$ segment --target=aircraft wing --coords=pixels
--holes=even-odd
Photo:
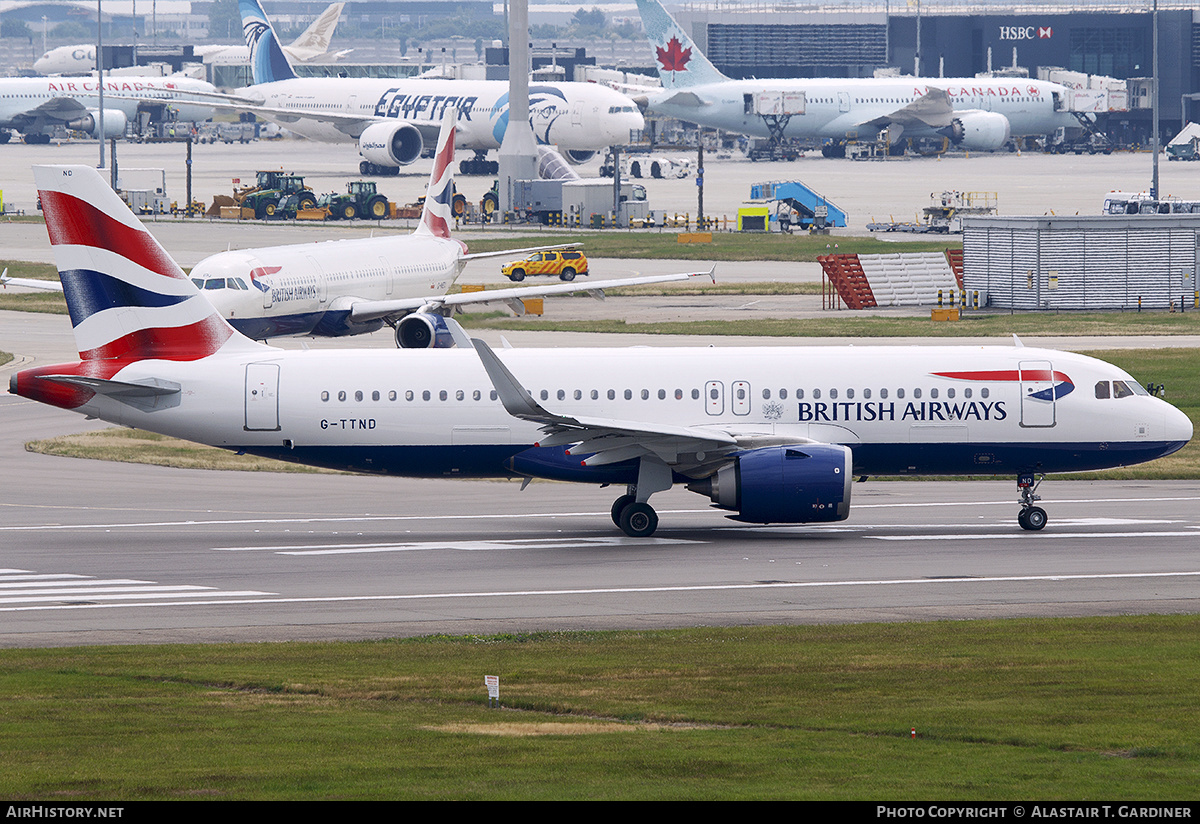
[[[600,466],[647,456],[657,457],[668,466],[693,472],[703,466],[718,466],[731,453],[741,448],[737,438],[723,431],[593,417],[559,415],[544,409],[511,373],[486,343],[472,338],[472,343],[506,410],[514,417],[540,424],[546,436],[536,444],[542,447],[569,446],[568,454],[587,455],[581,462],[584,466]]]
[[[954,108],[945,90],[929,87],[926,94],[893,112],[859,124],[881,130],[893,125],[939,128],[950,125],[954,115]]]
[[[7,275],[7,267],[0,274],[0,287],[6,287],[10,285],[46,291],[54,291],[61,292],[63,291],[61,283],[57,281],[23,278],[12,278]]]
[[[644,110],[648,107],[652,110],[657,106],[671,105],[686,108],[699,108],[708,105],[712,102],[701,97],[694,92],[681,90],[665,95],[659,96],[641,95],[633,98],[637,105]]]
[[[586,292],[597,298],[603,298],[603,290],[628,286],[682,281],[698,277],[710,277],[715,284],[715,278],[711,270],[703,272],[658,275],[580,283],[575,282],[502,289],[425,298],[414,298],[379,301],[360,301],[353,304],[350,310],[351,321],[362,322],[392,316],[398,316],[419,310],[434,311],[445,306],[457,307],[494,302],[506,302],[519,314],[524,314],[520,301],[526,298]]]

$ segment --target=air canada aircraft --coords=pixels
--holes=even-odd
[[[954,146],[970,150],[1002,149],[1012,136],[1052,134],[1059,126],[1078,127],[1080,122],[1068,111],[1068,89],[1058,84],[1023,78],[920,78],[916,77],[779,79],[730,79],[718,71],[657,0],[636,0],[648,38],[654,48],[663,89],[636,99],[652,115],[675,118],[705,126],[755,136],[826,138],[843,145],[849,134],[867,140],[886,130],[889,142],[895,146],[903,138],[947,138]]]
[[[11,137],[10,128],[22,132],[26,143],[48,144],[57,126],[85,132],[93,137],[99,137],[99,80],[93,77],[68,77],[64,78],[0,78],[0,143],[7,143]],[[182,121],[202,121],[212,116],[211,95],[215,93],[215,87],[204,81],[182,76],[121,76],[104,78],[104,129],[106,138],[124,136],[127,123],[133,120],[140,109],[169,107]]]
[[[632,538],[654,534],[659,520],[648,499],[678,482],[707,497],[734,520],[756,523],[817,523],[844,520],[850,512],[852,475],[1007,474],[1018,477],[1021,528],[1038,531],[1048,522],[1035,489],[1045,473],[1109,468],[1148,461],[1178,451],[1192,437],[1192,424],[1182,412],[1145,392],[1129,374],[1092,357],[1020,346],[687,348],[493,350],[447,319],[456,348],[414,350],[284,350],[253,341],[231,328],[92,167],[47,165],[34,170],[81,360],[24,369],[10,377],[10,393],[113,423],[294,463],[414,477],[523,477],[626,486],[612,508],[613,521]]]
[[[253,86],[238,90],[227,106],[256,113],[306,138],[331,143],[358,143],[361,174],[393,174],[420,157],[426,144],[434,141],[446,108],[457,108],[459,120],[458,147],[475,151],[475,159],[462,161],[461,171],[466,174],[494,174],[498,164],[485,160],[486,151],[499,148],[508,123],[508,81],[444,79],[297,78],[279,46],[278,39],[258,0],[239,0],[245,37],[251,52]],[[530,121],[538,143],[556,145],[574,163],[586,162],[598,151],[629,142],[630,130],[641,129],[645,121],[632,100],[609,88],[588,82],[536,83],[530,86]]]
[[[454,344],[443,316],[456,308],[501,301],[523,315],[525,298],[584,292],[601,299],[606,288],[686,280],[703,276],[712,277],[712,272],[685,273],[596,281],[581,285],[546,285],[446,295],[466,262],[477,259],[517,255],[560,246],[543,246],[466,255],[466,244],[451,238],[455,112],[450,108],[443,122],[420,223],[411,235],[331,241],[222,252],[200,261],[188,275],[224,318],[242,334],[257,340],[290,335],[343,336],[375,332],[386,323],[394,328],[396,344],[403,348],[445,347]],[[8,277],[5,269],[0,284],[61,291],[62,285],[52,281]]]

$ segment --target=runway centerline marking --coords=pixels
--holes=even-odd
[[[393,602],[490,598],[517,598],[592,595],[664,594],[696,592],[719,592],[761,590],[810,589],[874,586],[922,586],[955,583],[961,584],[1094,581],[1098,580],[1191,578],[1200,577],[1199,571],[1129,573],[1051,574],[1020,576],[977,576],[836,581],[785,582],[638,587],[572,588],[548,590],[530,590],[330,596],[251,598],[235,601],[223,600],[210,602],[195,600],[146,604],[132,603],[70,604],[0,607],[0,613],[37,610],[89,609],[220,605],[224,606],[366,602]]]
[[[423,515],[368,515],[279,518],[207,519],[192,519],[126,523],[50,524],[0,526],[0,532],[20,531],[120,529],[204,526],[246,526],[250,525],[348,523],[373,523],[423,521],[474,521],[565,518],[570,517],[611,517],[608,510],[598,511],[571,511],[567,512]],[[1010,500],[873,503],[861,503],[853,505],[853,510],[897,508],[938,507],[1019,506],[1015,498]],[[1086,504],[1186,502],[1200,501],[1200,496],[1173,497],[1111,498],[1105,499],[1067,499],[1050,502],[1055,505]],[[705,514],[726,515],[726,511],[712,508],[692,509],[656,510],[660,516]]]
[[[552,549],[575,548],[653,546],[699,544],[704,542],[694,540],[662,538],[649,538],[639,539],[622,536],[597,537],[478,540],[426,541],[409,541],[351,544],[337,544],[213,547],[215,551],[243,552],[250,551],[268,551],[280,554],[300,556],[435,550],[484,551],[523,549]]]

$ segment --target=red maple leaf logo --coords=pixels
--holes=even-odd
[[[691,60],[691,48],[681,49],[681,43],[673,36],[668,43],[666,49],[656,47],[657,57],[664,71],[686,71],[686,64]]]

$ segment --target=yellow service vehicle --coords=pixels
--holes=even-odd
[[[578,275],[588,275],[588,261],[583,252],[575,250],[538,251],[522,260],[511,262],[502,266],[502,274],[514,282],[520,282],[528,275],[542,275],[557,276],[564,281],[571,281]]]

